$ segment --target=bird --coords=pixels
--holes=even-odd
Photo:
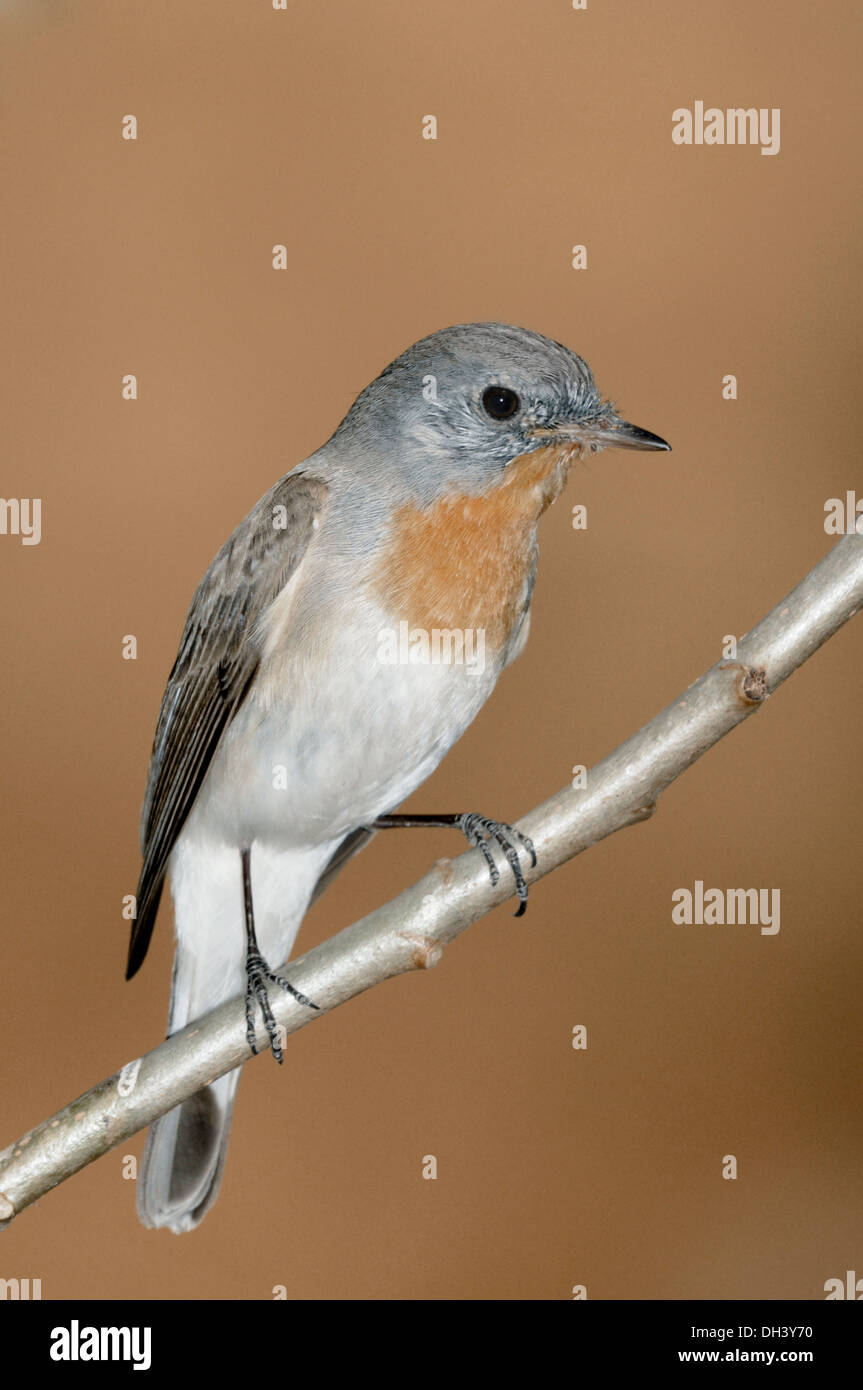
[[[159,713],[141,818],[142,861],[126,974],[134,977],[147,952],[166,875],[171,881],[176,935],[168,1036],[244,990],[248,1048],[255,1053],[259,1008],[272,1052],[281,1063],[282,1049],[269,1002],[270,983],[291,993],[298,1008],[318,1007],[275,969],[288,959],[306,908],[377,831],[401,826],[451,825],[484,855],[492,880],[499,878],[495,847],[512,875],[521,913],[528,902],[523,861],[536,862],[536,848],[517,829],[474,812],[400,816],[396,809],[431,773],[481,710],[502,672],[526,646],[538,556],[537,523],[562,490],[573,461],[607,447],[668,451],[667,441],[624,420],[612,402],[601,398],[587,362],[568,347],[534,331],[501,322],[458,324],[432,333],[402,352],[361,392],[325,444],[287,472],[252,508],[214,557],[192,599]],[[180,1233],[195,1228],[212,1206],[221,1185],[239,1067],[157,1119],[147,1134],[137,1185],[137,1214],[144,1225]],[[408,634],[400,650],[385,637]]]

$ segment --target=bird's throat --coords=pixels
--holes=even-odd
[[[537,520],[563,489],[571,461],[577,454],[577,447],[570,442],[542,446],[508,463],[501,480],[480,494],[451,493],[427,507],[409,503],[397,511],[376,581],[377,594],[392,617],[426,629],[483,629],[491,647],[504,645],[523,618],[534,560]]]

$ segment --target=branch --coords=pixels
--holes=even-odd
[[[717,662],[674,702],[589,772],[585,789],[566,788],[529,814],[519,826],[536,844],[538,865],[525,876],[532,883],[615,831],[651,816],[660,793],[718,740],[755,711],[780,684],[863,606],[863,535],[850,534],[843,538],[791,593],[739,642],[737,660]],[[55,1186],[174,1107],[204,1085],[249,1060],[242,998],[237,996],[91,1089],[0,1154],[0,1221],[4,1224]],[[372,986],[412,969],[433,967],[447,943],[512,894],[512,876],[504,873],[493,887],[481,854],[470,850],[454,860],[439,860],[422,880],[380,908],[290,964],[291,982],[321,1006],[314,1014],[279,990],[269,996],[274,1015],[287,1036]]]

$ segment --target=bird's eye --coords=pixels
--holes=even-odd
[[[509,418],[517,412],[521,403],[518,394],[509,388],[499,385],[493,385],[486,388],[482,396],[482,405],[488,415],[495,420],[501,420]]]

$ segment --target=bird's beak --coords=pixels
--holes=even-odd
[[[671,446],[661,437],[628,422],[606,417],[598,419],[563,423],[535,430],[533,435],[552,441],[569,442],[587,452],[592,453],[606,447],[643,450],[655,450],[670,451]]]
[[[657,450],[670,451],[671,447],[662,437],[623,420],[618,424],[599,430],[594,437],[598,443],[607,447],[612,447],[641,450]]]

